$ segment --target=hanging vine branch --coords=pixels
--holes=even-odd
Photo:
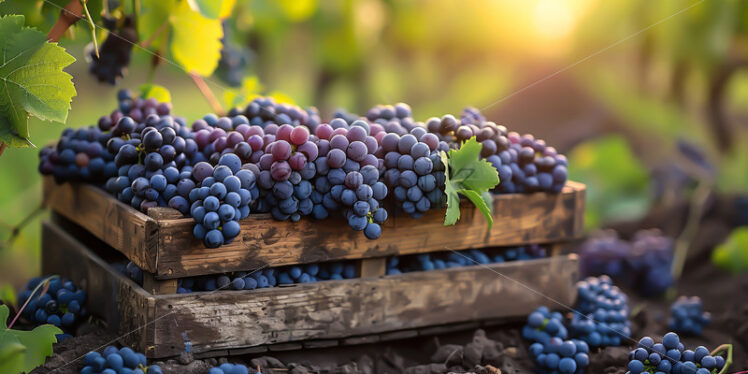
[[[59,40],[69,28],[79,20],[83,19],[84,8],[83,3],[87,2],[87,0],[72,0],[60,11],[60,15],[59,17],[47,35],[48,40],[52,42],[58,42]]]

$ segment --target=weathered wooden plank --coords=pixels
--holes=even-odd
[[[54,223],[42,222],[42,269],[44,274],[57,274],[70,279],[77,285],[86,291],[88,299],[94,301],[87,303],[88,312],[105,320],[108,328],[123,335],[125,342],[141,348],[147,347],[147,342],[152,339],[152,331],[156,330],[151,322],[155,304],[154,298],[129,279],[119,274],[104,261]]]
[[[386,258],[384,257],[379,258],[365,259],[361,260],[359,276],[362,278],[374,277],[386,275]]]
[[[102,190],[91,185],[70,183],[56,184],[51,177],[45,177],[44,182],[44,195],[43,200],[45,205],[61,215],[87,230],[92,234],[122,253],[144,270],[155,273],[156,269],[158,228],[156,220],[120,202]]]
[[[356,259],[429,252],[450,249],[464,249],[552,242],[574,238],[582,235],[583,225],[585,185],[570,181],[560,194],[528,194],[497,195],[494,204],[494,225],[492,231],[487,232],[487,224],[478,211],[468,204],[461,206],[461,219],[455,226],[443,226],[443,211],[433,210],[417,220],[408,216],[392,214],[385,226],[382,236],[376,240],[368,240],[361,233],[350,230],[342,220],[333,217],[322,223],[307,219],[294,223],[289,221],[281,222],[268,219],[267,215],[253,215],[241,222],[242,231],[235,241],[216,250],[206,248],[191,235],[193,222],[190,218],[159,221],[158,269],[157,278],[168,278],[190,276],[256,268],[267,265],[276,266],[344,259]]]
[[[180,353],[170,348],[176,341],[180,341],[182,332],[188,334],[195,352],[302,341],[310,339],[339,339],[446,324],[525,315],[548,300],[540,294],[566,304],[573,304],[575,295],[574,283],[578,272],[576,255],[551,258],[405,274],[401,275],[295,285],[290,287],[255,290],[156,296],[156,316],[172,311],[180,327],[156,325],[155,356],[168,356]],[[539,293],[529,292],[527,286]]]
[[[157,280],[152,273],[147,272],[143,271],[143,289],[152,294],[153,295],[174,294],[177,293],[178,285],[177,279],[173,279]]]

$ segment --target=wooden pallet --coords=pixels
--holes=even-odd
[[[541,259],[376,277],[312,283],[245,291],[223,291],[165,295],[154,295],[115,271],[100,255],[106,246],[94,244],[97,240],[80,240],[56,223],[46,221],[43,225],[43,272],[60,274],[71,279],[89,293],[89,311],[105,320],[111,328],[121,334],[126,342],[151,357],[169,357],[184,351],[186,339],[198,356],[241,354],[266,351],[366,343],[474,327],[492,320],[526,315],[539,305],[548,303],[547,297],[570,306],[576,295],[574,284],[579,274],[576,255],[562,255]],[[157,226],[156,222],[143,215],[144,221]]]
[[[320,222],[308,218],[295,223],[275,221],[265,214],[254,214],[241,221],[241,233],[234,242],[218,249],[208,249],[192,235],[194,221],[169,208],[150,209],[148,216],[120,202],[99,188],[86,184],[55,184],[51,177],[46,177],[44,188],[44,203],[55,212],[81,227],[114,248],[158,280],[244,270],[268,266],[276,267],[286,265],[348,259],[365,259],[448,250],[562,242],[582,235],[585,198],[585,185],[570,181],[558,195],[544,193],[496,195],[494,201],[494,227],[488,232],[486,221],[471,204],[461,206],[461,219],[456,225],[445,227],[443,223],[444,210],[434,210],[417,219],[393,214],[384,226],[382,236],[376,240],[367,240],[362,233],[351,230],[343,220],[333,218]]]

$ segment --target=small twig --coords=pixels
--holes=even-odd
[[[8,326],[7,328],[10,329],[12,328],[14,324],[22,313],[25,308],[32,299],[37,290],[44,285],[44,289],[41,295],[45,294],[48,288],[49,281],[60,277],[57,275],[52,275],[41,282],[37,285],[25,302],[23,306],[19,309],[14,318]]]
[[[169,22],[168,17],[141,45],[141,47],[146,48],[148,48],[153,41],[164,31],[169,24]]]
[[[23,228],[37,215],[43,211],[43,207],[41,204],[29,214],[20,222],[11,229],[11,233],[7,241],[8,246],[10,246],[18,236]]]
[[[199,89],[214,111],[218,115],[223,115],[224,111],[220,103],[215,96],[203,79],[200,75],[194,72],[190,72],[189,74],[193,81]]]
[[[96,36],[96,27],[88,9],[86,4],[87,0],[79,0],[82,6],[88,21],[89,26],[91,30],[93,44],[97,59],[100,57],[98,44]],[[109,0],[102,0],[107,1]]]
[[[679,279],[682,274],[683,269],[687,256],[688,250],[696,235],[707,200],[711,193],[710,183],[702,180],[699,183],[691,198],[689,206],[689,212],[685,227],[677,238],[675,243],[674,258],[671,270],[674,279]]]
[[[72,0],[60,11],[60,15],[59,17],[47,35],[47,39],[52,42],[58,42],[59,40],[69,28],[79,20],[83,18],[83,6],[80,0]]]

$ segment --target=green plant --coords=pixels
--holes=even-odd
[[[736,273],[748,270],[748,227],[739,227],[732,231],[726,241],[718,246],[716,248],[712,254],[712,262],[716,265],[732,272]]]
[[[29,372],[36,367],[42,365],[45,361],[46,357],[52,355],[52,344],[57,341],[56,334],[62,334],[62,330],[54,326],[49,324],[36,327],[31,331],[23,331],[10,329],[6,323],[9,313],[9,308],[4,305],[0,305],[0,372],[10,374]]]

